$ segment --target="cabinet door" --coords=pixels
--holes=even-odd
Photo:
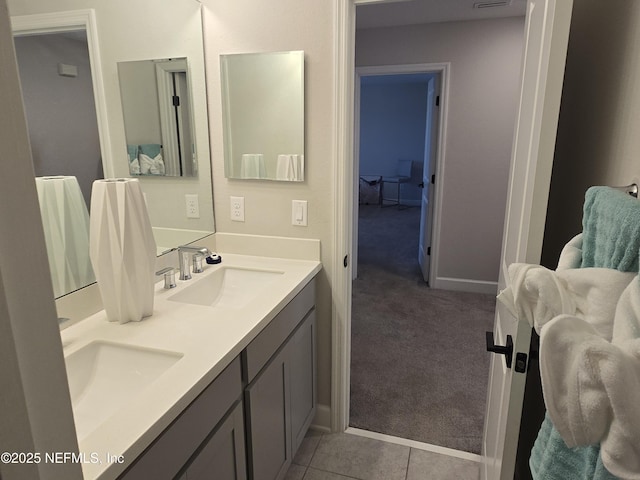
[[[316,407],[316,359],[315,345],[316,341],[315,310],[312,310],[299,328],[289,341],[288,348],[289,352],[290,374],[291,406],[292,451],[295,453],[300,445],[315,415]]]
[[[246,480],[245,450],[244,445],[245,441],[242,402],[239,402],[228,417],[216,430],[195,458],[188,467],[186,473],[186,480]]]
[[[291,462],[291,450],[289,390],[289,366],[287,360],[288,350],[284,347],[271,361],[268,365],[254,380],[246,390],[248,433],[250,439],[248,443],[249,453],[249,472],[251,480],[278,480],[283,478]]]

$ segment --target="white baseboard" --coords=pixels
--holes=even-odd
[[[329,406],[318,403],[315,417],[310,427],[311,429],[325,433],[331,433],[331,410]]]
[[[497,294],[497,282],[493,282],[445,277],[436,277],[434,284],[430,286],[433,288],[447,290],[459,291],[475,293]]]

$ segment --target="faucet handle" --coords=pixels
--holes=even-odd
[[[179,257],[180,273],[180,280],[187,280],[192,279],[189,264],[189,251],[179,249],[178,253]]]
[[[203,272],[205,255],[202,253],[195,253],[193,256],[193,267],[192,271],[194,274],[201,273]]]
[[[164,275],[164,288],[167,289],[176,288],[176,281],[175,277],[176,269],[172,267],[167,267],[155,273],[157,276]]]

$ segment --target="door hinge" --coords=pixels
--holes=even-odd
[[[180,106],[180,97],[176,95],[174,95],[172,99],[173,102],[173,106],[176,107]]]
[[[440,105],[440,96],[438,96],[440,95],[436,96],[435,105],[438,106]]]
[[[430,245],[427,249],[427,255],[430,256],[431,254],[431,249]]]
[[[431,184],[435,184],[435,175],[434,173],[431,177]]]

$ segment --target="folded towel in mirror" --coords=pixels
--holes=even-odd
[[[240,177],[247,179],[266,179],[266,172],[263,154],[243,154],[242,157]]]

